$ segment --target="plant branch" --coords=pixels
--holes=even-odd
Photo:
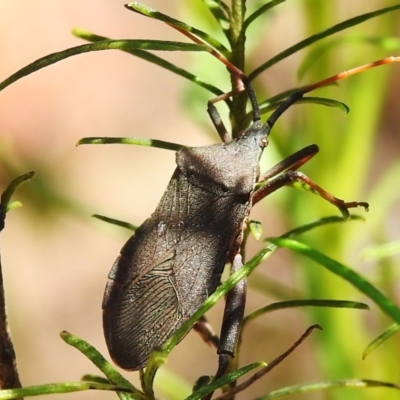
[[[1,256],[0,257],[0,386],[2,389],[21,388],[21,383],[19,377],[16,361],[16,357],[9,329],[5,300],[4,284],[2,271]],[[12,204],[10,202],[11,197],[19,185],[32,178],[34,174],[32,171],[28,173],[18,177],[11,182],[1,196],[0,205],[0,232],[4,229],[6,214],[8,210],[12,208]]]

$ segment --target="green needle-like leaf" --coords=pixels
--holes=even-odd
[[[134,232],[135,231],[136,231],[138,227],[137,226],[124,221],[118,220],[112,218],[97,214],[93,214],[92,217],[111,224],[125,228],[130,230]]]
[[[262,362],[258,362],[246,366],[239,369],[233,372],[229,373],[218,379],[213,381],[209,384],[203,386],[190,396],[185,399],[187,400],[198,400],[210,393],[216,390],[237,380],[244,375],[257,368],[263,367],[267,365],[266,363]]]
[[[398,306],[364,278],[359,274],[343,264],[304,244],[292,239],[280,238],[270,238],[269,241],[275,245],[281,247],[285,247],[295,251],[308,257],[329,270],[347,281],[357,288],[361,292],[374,301],[377,306],[386,314],[400,324],[400,310]]]
[[[158,40],[107,40],[74,47],[48,55],[37,60],[18,71],[2,82],[0,84],[0,91],[20,79],[30,74],[43,68],[75,55],[97,51],[110,50],[120,50],[124,51],[139,50],[172,51],[204,51],[209,52],[210,50],[206,45]]]
[[[300,99],[296,101],[295,105],[304,104],[314,104],[321,105],[329,107],[337,108],[342,111],[346,114],[350,112],[350,108],[344,103],[339,101],[327,98],[319,97],[308,96]],[[273,111],[277,108],[283,103],[283,99],[285,99],[291,94],[297,90],[295,88],[290,90],[286,91],[260,103],[260,110],[261,114],[265,114]],[[246,124],[248,125],[251,123],[253,115],[250,111],[246,116]]]
[[[63,331],[60,335],[63,340],[68,344],[74,347],[87,357],[91,361],[101,370],[111,383],[127,390],[133,394],[126,395],[122,392],[118,392],[121,400],[127,400],[133,398],[139,400],[147,400],[145,395],[137,389],[117,371],[113,367],[95,348],[85,341],[70,333],[65,331]],[[126,397],[131,396],[133,397]]]
[[[161,366],[166,362],[167,356],[169,352],[164,349],[154,349],[150,354],[149,360],[143,375],[141,378],[142,386],[143,390],[149,399],[154,399],[154,395],[153,384],[154,378],[160,366]]]
[[[347,114],[350,110],[348,106],[344,103],[339,101],[327,98],[319,97],[315,97],[310,96],[304,97],[294,103],[296,104],[316,104],[331,107],[337,108]],[[281,103],[282,105],[283,101],[275,101],[270,104],[264,104],[267,102],[260,103],[260,109],[263,114],[275,110]]]
[[[109,384],[90,382],[85,382],[74,382],[56,383],[33,386],[16,389],[10,389],[0,390],[0,400],[20,399],[21,398],[41,395],[58,394],[92,390],[97,390],[120,391],[130,392],[130,389],[119,387],[115,385]]]
[[[0,199],[0,232],[4,228],[4,224],[6,213],[13,209],[21,206],[21,203],[19,201],[15,201],[11,202],[11,198],[14,193],[19,186],[25,182],[31,179],[35,174],[35,172],[31,171],[27,173],[17,177],[9,184],[4,192],[2,192]]]
[[[97,383],[109,384],[109,380],[104,377],[92,374],[85,374],[82,378],[81,380],[84,381],[96,382]]]
[[[342,223],[347,222],[351,220],[357,220],[364,221],[364,218],[357,215],[351,215],[347,220],[342,217],[336,216],[331,216],[322,218],[307,224],[300,226],[289,231],[280,236],[283,238],[292,238],[304,233],[308,232],[318,227],[321,227],[329,224],[338,223]],[[264,240],[267,241],[268,239]]]
[[[226,36],[229,29],[230,24],[229,21],[229,17],[230,11],[227,5],[223,1],[219,0],[203,0],[203,2],[212,14]]]
[[[122,49],[126,52],[147,61],[176,74],[192,82],[214,94],[217,96],[223,94],[223,91],[212,85],[204,81],[200,78],[184,69],[179,67],[160,57],[148,51],[144,50],[132,50]],[[112,40],[110,38],[90,33],[81,29],[75,28],[72,32],[76,37],[92,42],[107,41]]]
[[[269,10],[287,0],[271,0],[269,1],[254,12],[245,20],[243,26],[244,30],[247,30],[251,23],[263,14],[267,12]]]
[[[250,220],[248,223],[249,229],[253,236],[256,240],[260,240],[260,239],[263,234],[263,228],[261,222],[253,220]]]
[[[300,81],[303,78],[308,69],[327,53],[332,51],[336,48],[340,46],[356,43],[363,43],[368,44],[390,51],[398,51],[400,48],[400,39],[392,37],[373,37],[362,35],[348,35],[344,37],[332,39],[327,42],[308,52],[308,53],[299,66],[297,76]]]
[[[284,301],[272,303],[253,312],[249,314],[244,318],[243,323],[243,329],[246,324],[251,321],[269,312],[274,311],[298,307],[319,307],[340,308],[344,308],[365,310],[369,310],[369,306],[363,303],[351,301],[337,300],[309,299],[294,300]]]
[[[259,74],[277,63],[302,49],[303,49],[320,40],[364,22],[368,20],[393,11],[400,9],[400,4],[388,7],[368,13],[360,15],[337,24],[323,31],[309,37],[290,47],[256,68],[249,76],[251,80],[255,79]]]
[[[400,254],[400,240],[396,240],[391,242],[382,244],[380,245],[372,246],[364,250],[361,255],[364,260],[378,260],[390,257],[394,255]]]
[[[364,351],[362,357],[364,359],[374,350],[379,346],[385,342],[399,331],[400,331],[400,324],[396,323],[394,324],[393,324],[386,330],[369,344]]]
[[[143,15],[154,19],[159,20],[179,29],[190,33],[196,36],[213,48],[218,51],[226,57],[229,58],[230,51],[218,41],[206,33],[187,24],[183,22],[168,16],[138,2],[133,2],[125,6],[128,9]]]
[[[86,137],[88,138],[83,138],[78,141],[77,146],[81,145],[90,144],[124,144],[144,146],[151,147],[159,148],[168,150],[177,151],[186,147],[179,144],[153,139],[142,138],[134,137]]]
[[[276,390],[271,392],[267,395],[257,398],[256,400],[272,400],[285,397],[296,394],[312,392],[318,390],[324,390],[336,388],[364,388],[385,387],[400,390],[400,386],[392,383],[374,380],[364,379],[351,379],[347,380],[330,381],[310,383],[298,385],[291,386]]]

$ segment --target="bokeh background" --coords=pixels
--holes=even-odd
[[[107,355],[101,324],[101,301],[109,269],[130,232],[93,219],[90,214],[97,213],[139,224],[153,211],[174,169],[174,153],[158,149],[117,145],[75,147],[80,138],[90,136],[143,136],[195,146],[218,142],[205,111],[210,94],[158,67],[119,51],[105,51],[73,57],[23,78],[0,93],[0,182],[3,189],[14,177],[33,169],[37,175],[14,196],[23,202],[23,207],[10,213],[1,236],[1,254],[8,310],[21,380],[24,386],[51,382],[79,380],[84,373],[97,373],[92,364],[58,337],[63,329],[82,337]],[[347,103],[352,111],[346,116],[338,111],[313,105],[296,106],[279,121],[264,163],[268,165],[315,141],[322,151],[303,171],[340,198],[371,201],[371,211],[365,223],[351,223],[320,231],[309,243],[362,272],[394,300],[398,300],[398,257],[381,264],[363,261],[359,253],[368,245],[388,242],[399,237],[399,181],[392,177],[399,165],[400,114],[399,109],[400,65],[393,65],[349,79],[325,93]],[[392,322],[371,305],[372,311],[326,310],[308,314],[301,310],[279,312],[254,322],[244,337],[242,364],[274,358],[292,344],[310,323],[323,323],[325,331],[312,339],[241,398],[248,399],[282,386],[321,379],[354,377],[400,381],[398,337],[363,362],[360,355],[367,344]],[[0,1],[0,32],[1,44],[0,81],[41,56],[84,43],[70,34],[75,26],[113,38],[145,38],[184,41],[183,37],[164,24],[128,12],[120,1]],[[399,2],[378,0],[302,0],[283,3],[249,30],[249,70],[300,40],[347,18]],[[366,300],[347,284],[320,271],[314,264],[304,268],[283,250],[259,268],[255,281],[266,283],[249,294],[248,311],[284,298],[326,298]],[[362,40],[345,41],[317,60],[300,83],[295,74],[307,51],[300,52],[262,74],[255,83],[261,98],[400,51],[398,47],[373,46]],[[266,236],[278,235],[300,224],[337,212],[309,194],[286,189],[256,207],[253,217],[263,222]],[[166,366],[160,371],[160,386],[174,374],[191,384],[201,375],[215,373],[216,352],[203,343],[195,333],[190,333],[171,355]],[[224,68],[208,54],[184,54],[178,52],[162,55],[228,91],[230,82]],[[214,29],[201,2],[147,0],[149,6],[203,29]],[[358,26],[334,37],[360,36],[400,38],[399,11]],[[319,399],[348,399],[396,398],[397,394],[376,391],[321,393],[296,398]],[[63,395],[72,399],[114,399],[113,393],[86,392]],[[219,330],[223,304],[216,305],[208,317]],[[261,245],[250,242],[249,256]],[[130,380],[137,382],[137,373],[125,373]],[[249,8],[264,3],[249,0]],[[384,179],[392,180],[378,192]]]

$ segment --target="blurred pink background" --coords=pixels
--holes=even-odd
[[[84,373],[97,373],[96,368],[77,351],[65,344],[58,336],[64,328],[88,341],[108,356],[102,332],[101,303],[108,272],[129,232],[89,218],[93,212],[139,224],[153,211],[174,169],[174,153],[157,149],[115,145],[74,147],[79,138],[90,136],[143,136],[196,146],[216,142],[219,138],[204,135],[201,128],[182,111],[182,88],[187,84],[184,80],[160,68],[118,51],[103,51],[70,58],[24,78],[0,93],[0,155],[11,154],[18,175],[38,167],[49,170],[58,190],[83,207],[74,213],[48,213],[45,205],[37,207],[35,217],[33,206],[25,201],[22,208],[10,213],[7,218],[6,229],[1,235],[1,252],[8,309],[21,380],[24,386],[61,381],[77,381]],[[125,9],[120,1],[82,1],[38,0],[34,2],[4,1],[0,2],[0,31],[2,54],[0,66],[0,81],[19,69],[44,55],[84,43],[70,34],[71,28],[80,27],[95,33],[116,38],[162,38],[168,40],[185,40],[182,36],[161,23],[144,18]],[[180,360],[184,364],[175,369],[191,382],[201,375],[214,373],[215,351],[202,343],[196,334],[191,333],[172,353],[168,364],[172,369]],[[172,16],[181,17],[173,1],[150,0],[146,4]],[[84,392],[63,396],[73,399],[98,399],[115,398],[115,394],[103,392]],[[180,66],[190,66],[192,55],[177,53],[164,55]],[[269,49],[272,55],[297,39],[289,33],[279,44],[272,44]],[[200,363],[185,365],[188,352],[197,352],[199,359],[210,358],[207,367]],[[283,325],[290,326],[298,317],[298,313],[283,313]],[[211,312],[211,320],[218,326],[222,308],[222,303]],[[277,338],[285,341],[281,333],[270,328],[271,343]],[[259,359],[250,346],[247,350],[249,361]],[[278,30],[286,25],[279,17],[275,23]],[[125,373],[130,380],[138,379],[136,373]],[[2,172],[2,189],[8,183]],[[26,183],[23,190],[29,191],[31,183]],[[262,328],[256,324],[255,330]]]

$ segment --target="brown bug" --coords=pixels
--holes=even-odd
[[[208,112],[223,142],[215,145],[181,149],[176,154],[177,167],[155,211],[136,231],[122,249],[110,272],[103,300],[103,322],[106,341],[111,356],[117,365],[127,370],[136,370],[145,367],[152,349],[160,347],[200,306],[207,297],[215,291],[226,263],[233,263],[234,270],[242,266],[239,250],[250,211],[254,204],[281,187],[296,181],[304,182],[325,199],[343,211],[356,206],[369,207],[365,202],[345,202],[327,193],[297,169],[318,152],[317,145],[311,145],[290,156],[260,176],[259,161],[263,151],[267,144],[270,131],[277,119],[309,89],[296,92],[284,101],[263,125],[260,120],[260,111],[252,85],[246,77],[242,77],[245,88],[253,109],[253,124],[236,139],[231,140],[212,101],[208,105]],[[218,376],[224,373],[234,352],[244,308],[244,283],[235,288],[228,297],[218,352],[220,356]],[[267,182],[257,190],[255,184]]]

